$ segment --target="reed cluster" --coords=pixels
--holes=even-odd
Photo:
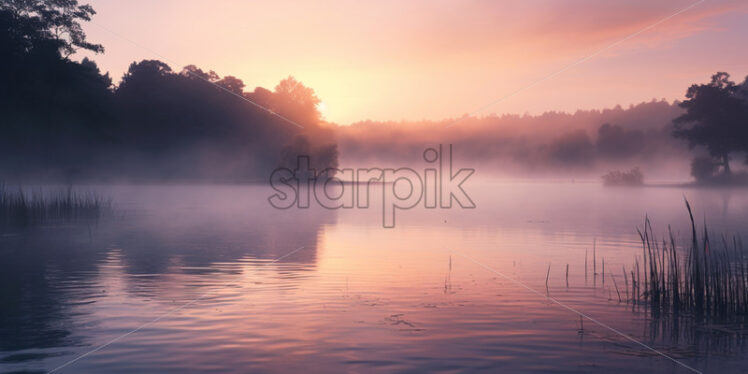
[[[647,304],[653,313],[670,312],[674,313],[685,312],[704,317],[732,317],[748,315],[748,267],[741,240],[735,237],[730,241],[724,237],[714,246],[705,223],[702,236],[698,234],[690,204],[686,201],[691,223],[691,241],[684,251],[678,250],[670,228],[668,238],[660,241],[654,237],[650,221],[646,219],[643,231],[638,229],[641,238],[643,254],[641,264],[637,258],[632,270],[627,275],[624,267],[624,278],[628,286],[628,276],[631,276],[631,302],[638,304]]]
[[[83,220],[97,220],[103,214],[111,209],[111,200],[103,198],[99,194],[91,192],[77,192],[70,188],[45,193],[42,189],[37,189],[27,192],[20,188],[12,190],[0,183],[0,226],[28,226],[54,222],[59,222]]]

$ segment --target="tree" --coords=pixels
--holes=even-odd
[[[275,97],[272,109],[290,119],[305,126],[313,126],[319,123],[321,117],[317,107],[320,102],[313,89],[305,86],[293,77],[289,77],[279,82],[274,91]]]
[[[690,86],[686,94],[687,100],[679,104],[682,108],[686,109],[686,113],[673,120],[674,127],[673,136],[687,140],[690,148],[701,146],[705,147],[711,156],[719,160],[726,175],[731,175],[731,169],[729,164],[730,154],[748,149],[748,104],[741,92],[741,87],[729,80],[729,73],[719,72],[713,75],[710,83]]]
[[[142,60],[144,61],[131,63],[127,71],[124,75],[119,86],[122,88],[127,86],[141,83],[150,85],[161,80],[172,72],[171,67],[165,63],[158,60]]]
[[[225,76],[216,82],[216,84],[238,95],[242,96],[245,85],[242,80],[233,76]]]
[[[21,30],[27,34],[28,40],[41,40],[52,41],[57,44],[58,51],[63,57],[67,57],[80,49],[84,49],[99,53],[105,51],[102,45],[88,42],[79,21],[90,21],[92,16],[96,13],[90,5],[79,5],[77,0],[4,0],[0,4],[0,11],[7,11],[17,20],[17,24],[27,26]]]

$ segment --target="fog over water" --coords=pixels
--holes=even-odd
[[[636,230],[648,214],[657,233],[665,235],[670,224],[680,246],[690,239],[684,195],[691,201],[699,221],[706,220],[712,231],[745,237],[748,199],[740,190],[683,188],[604,188],[598,183],[485,180],[465,185],[477,205],[474,210],[417,208],[397,211],[397,227],[384,230],[376,198],[368,209],[272,209],[266,200],[274,191],[266,186],[90,186],[115,197],[118,214],[92,227],[71,225],[38,228],[37,235],[7,231],[0,239],[3,283],[3,309],[0,369],[48,371],[107,341],[167,314],[158,321],[67,367],[72,372],[213,371],[241,372],[252,370],[275,372],[301,369],[309,365],[334,371],[473,369],[486,370],[583,372],[680,371],[679,366],[587,320],[580,331],[579,317],[469,259],[544,293],[547,271],[549,295],[702,371],[737,370],[745,365],[742,333],[725,331],[716,326],[695,327],[666,318],[653,319],[645,309],[618,300],[610,276],[614,276],[622,289],[622,265],[629,269],[642,249]],[[374,198],[389,186],[377,184],[372,191]],[[598,275],[592,273],[593,242]],[[604,284],[601,269],[604,257],[606,274]],[[569,264],[568,287],[564,271]]]

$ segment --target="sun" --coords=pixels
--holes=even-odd
[[[325,114],[327,107],[326,103],[322,101],[320,101],[316,106],[317,110],[322,114]]]

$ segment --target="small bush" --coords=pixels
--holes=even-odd
[[[643,174],[637,166],[629,171],[611,171],[601,177],[603,181],[606,186],[635,186],[642,185],[644,181],[644,177]]]

